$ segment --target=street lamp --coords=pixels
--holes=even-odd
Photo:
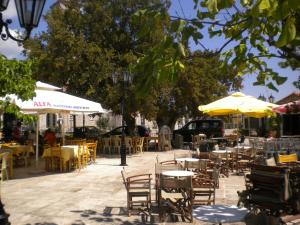
[[[275,98],[276,97],[272,96],[272,93],[269,97],[269,101],[270,103],[274,103]]]
[[[119,82],[120,81],[123,93],[122,92],[121,102],[121,106],[122,124],[122,130],[121,143],[121,147],[120,152],[121,162],[120,166],[127,166],[126,161],[126,154],[125,135],[125,125],[124,116],[125,98],[126,91],[125,89],[127,84],[131,84],[132,82],[132,78],[131,74],[127,72],[123,72],[122,74],[117,73],[113,73],[112,76],[113,84],[118,84]]]
[[[19,20],[20,24],[20,26],[26,30],[26,32],[25,36],[20,39],[16,37],[15,37],[10,33],[8,25],[12,23],[12,19],[8,19],[4,21],[3,18],[2,12],[7,9],[8,3],[9,5],[9,0],[0,0],[0,29],[1,39],[6,41],[9,37],[10,38],[15,41],[20,42],[25,41],[29,37],[31,32],[33,28],[38,26],[39,22],[45,3],[46,0],[15,0],[15,3]],[[2,33],[4,27],[6,33]]]
[[[266,100],[265,96],[260,94],[258,98],[259,100],[266,101]]]

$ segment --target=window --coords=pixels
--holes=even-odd
[[[219,128],[220,127],[220,123],[218,122],[213,122],[212,124],[212,128]]]
[[[195,130],[196,128],[196,123],[194,122],[190,123],[189,123],[186,128],[188,130]]]
[[[46,116],[46,126],[49,128],[54,127],[56,126],[57,118],[56,114],[48,113]]]
[[[209,122],[203,122],[201,123],[200,124],[200,129],[206,129],[210,127],[210,126]]]

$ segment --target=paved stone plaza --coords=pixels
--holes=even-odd
[[[9,219],[12,225],[66,225],[121,224],[125,225],[136,224],[155,224],[156,218],[148,219],[146,223],[143,216],[134,216],[128,217],[126,213],[126,191],[122,181],[121,173],[120,160],[118,157],[113,157],[99,156],[95,164],[90,165],[79,172],[75,171],[70,173],[46,173],[43,169],[43,162],[41,161],[38,169],[34,167],[26,169],[22,168],[15,169],[15,179],[2,182],[1,198],[5,205],[5,209],[10,215]],[[129,166],[125,169],[130,172],[149,172],[154,174],[154,167],[157,155],[162,160],[173,159],[174,155],[174,151],[166,152],[146,152],[139,155],[130,156],[126,159]],[[236,191],[244,189],[244,177],[233,175],[228,178],[220,178],[220,187],[217,191],[216,196],[216,204],[221,204],[236,205],[238,198]],[[195,219],[193,224],[212,224]],[[169,224],[183,224],[182,222]],[[185,150],[174,150],[177,151],[187,151]],[[153,190],[153,200],[154,198],[154,188]],[[235,224],[245,224],[241,222]]]

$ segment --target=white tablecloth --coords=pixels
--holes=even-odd
[[[173,177],[180,177],[189,176],[193,176],[194,174],[194,173],[190,171],[178,170],[175,170],[171,171],[166,171],[162,172],[162,175]]]

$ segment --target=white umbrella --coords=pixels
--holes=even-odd
[[[64,93],[59,91],[61,88],[48,84],[38,81],[36,84],[35,96],[32,100],[24,101],[21,100],[14,95],[7,96],[19,107],[22,112],[29,114],[57,113],[74,113],[78,112],[85,113],[106,113],[106,111],[102,108],[101,104],[81,98]],[[38,141],[39,125],[37,122],[37,128],[36,133],[37,137],[36,150],[36,160],[38,160]]]

